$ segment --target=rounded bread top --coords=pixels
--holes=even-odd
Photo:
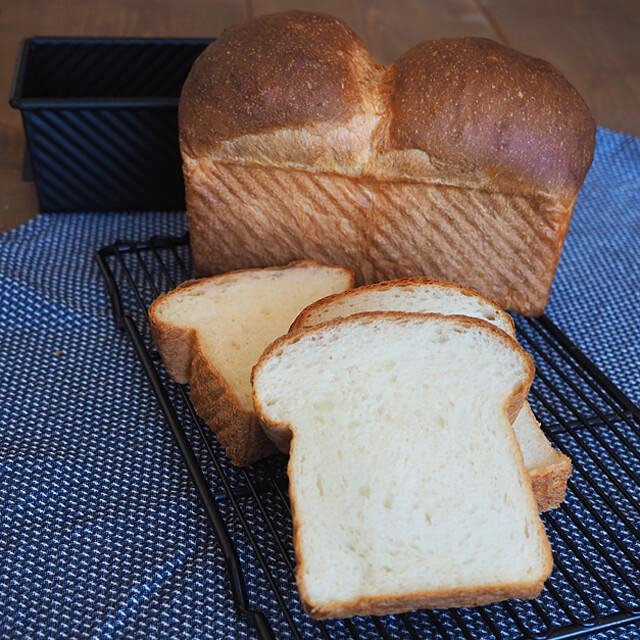
[[[356,35],[341,21],[330,16],[299,11],[262,16],[225,30],[196,61],[183,87],[180,103],[180,133],[183,150],[193,157],[209,153],[222,143],[239,137],[282,129],[302,128],[326,122],[347,122],[355,116],[378,111],[377,78],[384,70]]]
[[[575,199],[594,155],[595,124],[586,104],[569,82],[550,64],[484,38],[440,39],[414,46],[385,70],[373,57],[361,41],[341,20],[325,15],[294,11],[260,17],[226,30],[196,61],[184,85],[180,103],[180,136],[183,155],[190,158],[209,157],[231,162],[264,164],[320,172],[325,171],[387,179],[446,184],[511,193],[541,193],[558,197],[568,206]]]
[[[436,39],[413,47],[390,66],[386,80],[388,107],[386,129],[377,146],[378,156],[390,153],[396,156],[398,162],[382,163],[391,174],[431,176],[444,183],[468,180],[483,188],[486,182],[509,191],[524,189],[577,192],[591,163],[594,146],[595,124],[587,106],[577,91],[550,63],[521,53],[486,38]],[[422,154],[402,153],[411,150]]]

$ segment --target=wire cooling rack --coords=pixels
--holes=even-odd
[[[602,630],[615,628],[620,636],[640,621],[640,412],[547,316],[534,320],[516,317],[519,341],[536,358],[537,376],[529,399],[552,444],[572,458],[574,469],[565,502],[560,508],[542,516],[554,550],[555,569],[538,600],[523,602],[514,600],[480,608],[413,612],[406,614],[322,622],[311,621],[301,610],[293,575],[294,564],[285,457],[278,455],[244,470],[231,466],[209,429],[198,418],[189,402],[187,389],[170,381],[152,344],[146,309],[155,297],[191,276],[188,239],[182,238],[154,238],[145,243],[119,242],[99,250],[96,257],[106,282],[118,327],[127,330],[183,457],[226,561],[228,583],[237,609],[261,639],[279,638],[432,639],[444,640],[479,639],[511,640],[585,637]]]

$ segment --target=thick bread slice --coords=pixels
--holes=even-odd
[[[515,338],[515,327],[510,316],[488,299],[474,291],[456,284],[421,278],[394,281],[363,287],[321,299],[302,311],[292,326],[292,331],[336,318],[367,311],[398,311],[424,313],[438,313],[448,315],[464,315],[488,321],[509,335]],[[558,507],[564,499],[568,479],[572,470],[570,459],[553,448],[541,430],[540,426],[527,401],[513,424],[523,456],[525,465],[531,478],[538,506],[541,512]]]
[[[281,337],[267,349],[253,371],[253,397],[258,416],[271,430],[292,432],[289,474],[297,565],[296,576],[303,604],[310,615],[317,618],[398,612],[418,608],[474,606],[510,598],[532,598],[538,595],[552,568],[552,556],[511,423],[524,402],[533,377],[533,361],[514,339],[482,320],[460,316],[381,312],[356,314]]]
[[[318,298],[353,287],[354,274],[346,268],[325,266],[311,261],[301,261],[282,267],[238,271],[185,283],[154,301],[149,312],[155,342],[170,376],[178,383],[190,383],[190,397],[196,411],[214,431],[235,465],[246,465],[274,452],[275,448],[257,424],[252,405],[250,379],[251,369],[266,346],[287,329],[300,310]]]

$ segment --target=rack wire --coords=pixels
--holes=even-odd
[[[176,238],[154,238],[146,242],[118,242],[97,251],[97,260],[109,293],[117,325],[128,333],[180,450],[226,562],[227,577],[238,615],[246,620],[260,638],[377,639],[518,640],[575,638],[640,622],[640,411],[547,316],[537,319],[515,318],[520,342],[536,359],[537,375],[529,400],[552,444],[572,458],[574,469],[564,504],[558,509],[544,514],[543,519],[554,550],[555,569],[538,600],[525,602],[514,600],[474,609],[420,611],[399,615],[315,622],[302,612],[294,581],[294,564],[285,456],[275,456],[243,470],[231,466],[210,430],[199,419],[189,401],[187,389],[170,381],[152,344],[146,309],[154,298],[192,276],[187,236]]]

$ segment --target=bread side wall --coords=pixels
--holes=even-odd
[[[227,164],[203,159],[185,162],[185,176],[189,222],[195,272],[200,276],[241,268],[285,264],[295,259],[309,258],[328,264],[344,265],[355,270],[358,283],[369,283],[388,279],[421,276],[452,280],[476,289],[500,305],[528,316],[543,313],[572,212],[545,195],[525,197],[451,186],[378,180],[252,165]]]

